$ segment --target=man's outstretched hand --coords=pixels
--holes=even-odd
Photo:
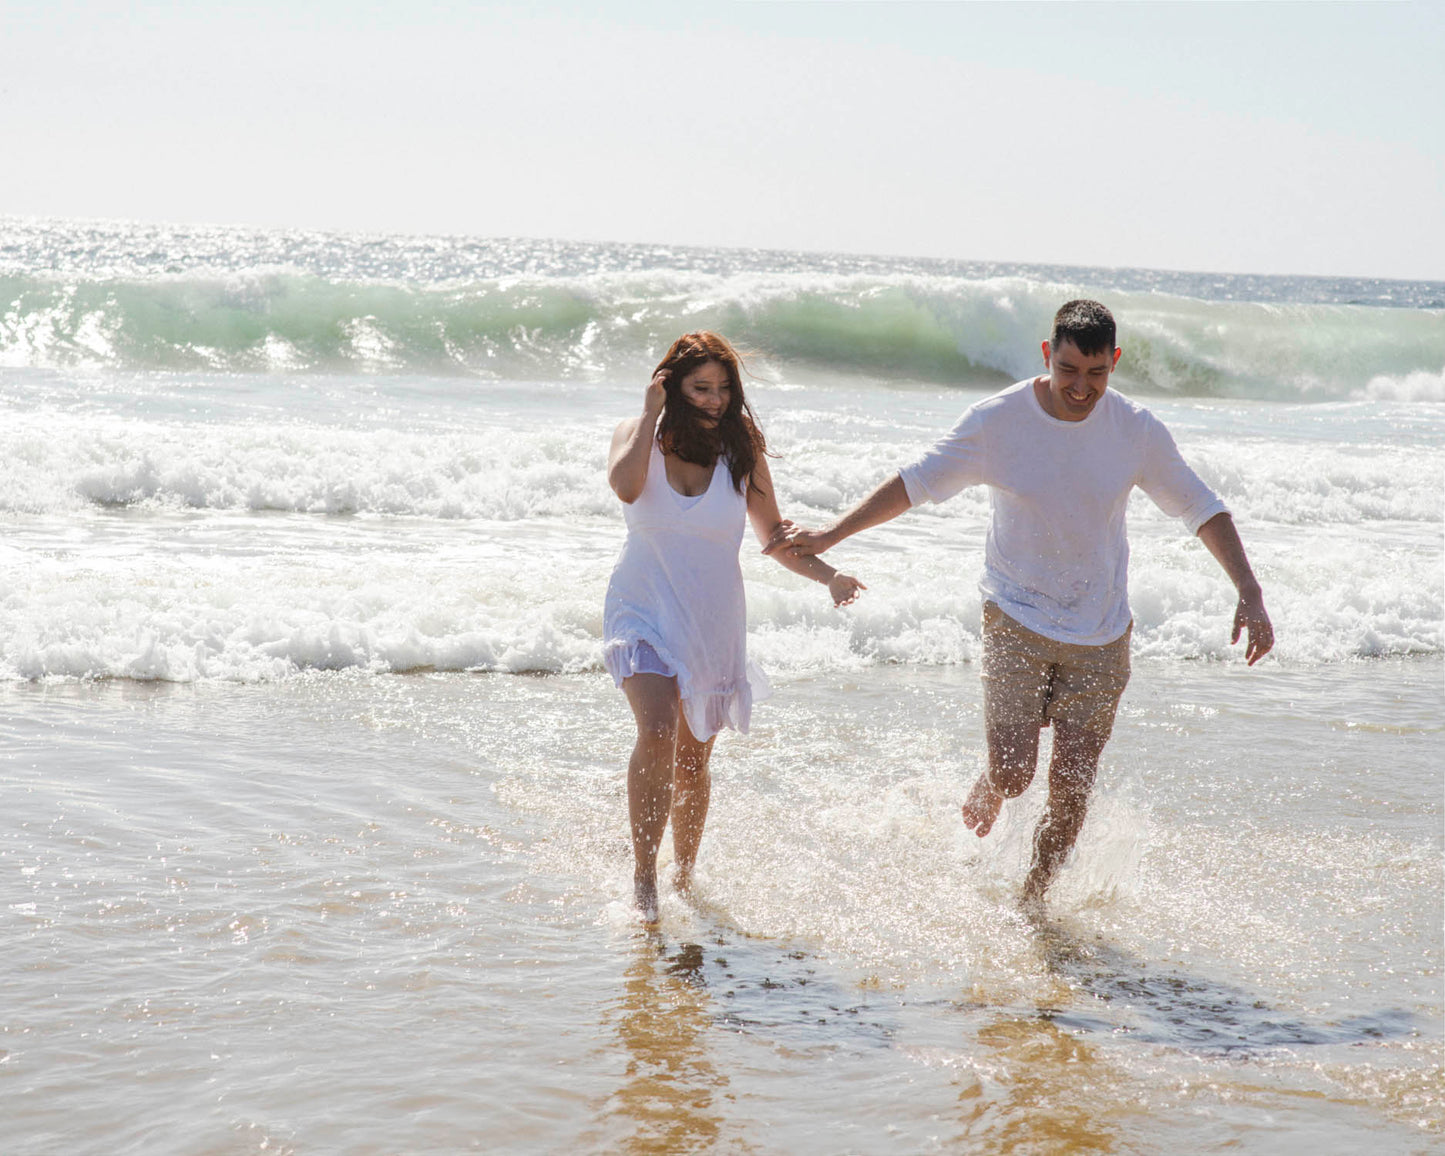
[[[1274,646],[1274,634],[1272,625],[1263,603],[1262,592],[1256,587],[1240,594],[1232,626],[1231,644],[1237,643],[1244,632],[1247,638],[1245,655],[1248,665],[1252,665],[1267,654]]]

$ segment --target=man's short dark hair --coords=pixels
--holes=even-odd
[[[1100,302],[1088,299],[1076,299],[1065,303],[1055,314],[1050,340],[1051,348],[1057,350],[1064,341],[1072,342],[1082,355],[1091,356],[1101,353],[1112,353],[1116,346],[1116,326],[1111,312]]]

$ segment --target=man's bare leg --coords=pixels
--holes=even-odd
[[[674,887],[685,894],[689,889],[710,803],[710,783],[709,762],[714,739],[701,742],[694,737],[683,713],[679,709],[677,743],[671,809],[672,834],[675,859]]]
[[[676,679],[644,672],[625,679],[622,687],[634,712],[637,725],[637,739],[628,767],[629,816],[634,857],[634,894],[637,910],[650,923],[658,918],[656,858],[672,805],[674,763],[676,756],[679,712]]]
[[[1030,785],[1036,770],[1040,727],[1035,723],[991,726],[986,733],[989,769],[979,776],[962,807],[965,825],[982,837],[988,834],[996,820],[1005,798],[1017,797]]]
[[[1108,738],[1055,719],[1054,745],[1049,770],[1049,795],[1046,810],[1035,832],[1033,861],[1023,888],[1023,900],[1027,903],[1039,902],[1076,842],[1086,815],[1090,794],[1096,777],[1098,762]]]

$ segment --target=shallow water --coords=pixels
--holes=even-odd
[[[0,918],[0,1077],[6,1153],[328,1151],[1329,1152],[1442,1150],[1442,486],[1445,482],[1445,344],[1440,285],[1204,276],[648,247],[0,221]],[[848,541],[832,560],[870,585],[848,611],[746,547],[750,650],[778,687],[749,734],[719,740],[713,810],[692,902],[667,892],[655,934],[631,920],[623,774],[633,725],[599,665],[602,594],[624,530],[604,473],[610,430],[637,408],[650,366],[682,327],[716,326],[755,349],[749,395],[769,438],[782,512],[806,525],[831,519],[932,443],[973,399],[1037,369],[1039,342],[1060,300],[1097,295],[1119,315],[1124,356],[1114,384],[1148,402],[1236,516],[1279,634],[1275,653],[1248,671],[1226,639],[1234,595],[1207,553],[1142,497],[1129,508],[1135,673],[1077,853],[1033,921],[1016,906],[1041,796],[1031,791],[980,841],[962,827],[958,806],[980,764],[977,574],[989,500],[977,489]]]
[[[629,919],[622,771],[631,731],[624,705],[604,676],[320,675],[271,685],[11,684],[0,690],[9,817],[0,850],[5,1006],[0,1077],[19,1151],[962,1151],[1440,1151],[1443,1147],[1438,659],[1286,670],[1138,662],[1088,825],[1043,919],[1026,920],[1014,905],[1038,798],[1026,794],[982,842],[962,828],[956,805],[980,762],[979,697],[972,668],[878,668],[846,675],[784,677],[751,736],[724,736],[715,759],[715,803],[693,903],[668,894],[656,933]]]

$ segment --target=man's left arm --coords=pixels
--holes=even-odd
[[[1224,570],[1238,591],[1238,601],[1232,627],[1231,643],[1238,642],[1242,632],[1247,632],[1246,657],[1248,665],[1252,665],[1272,649],[1274,642],[1273,628],[1264,606],[1261,587],[1252,570],[1230,513],[1221,512],[1208,519],[1197,531],[1197,535]]]

